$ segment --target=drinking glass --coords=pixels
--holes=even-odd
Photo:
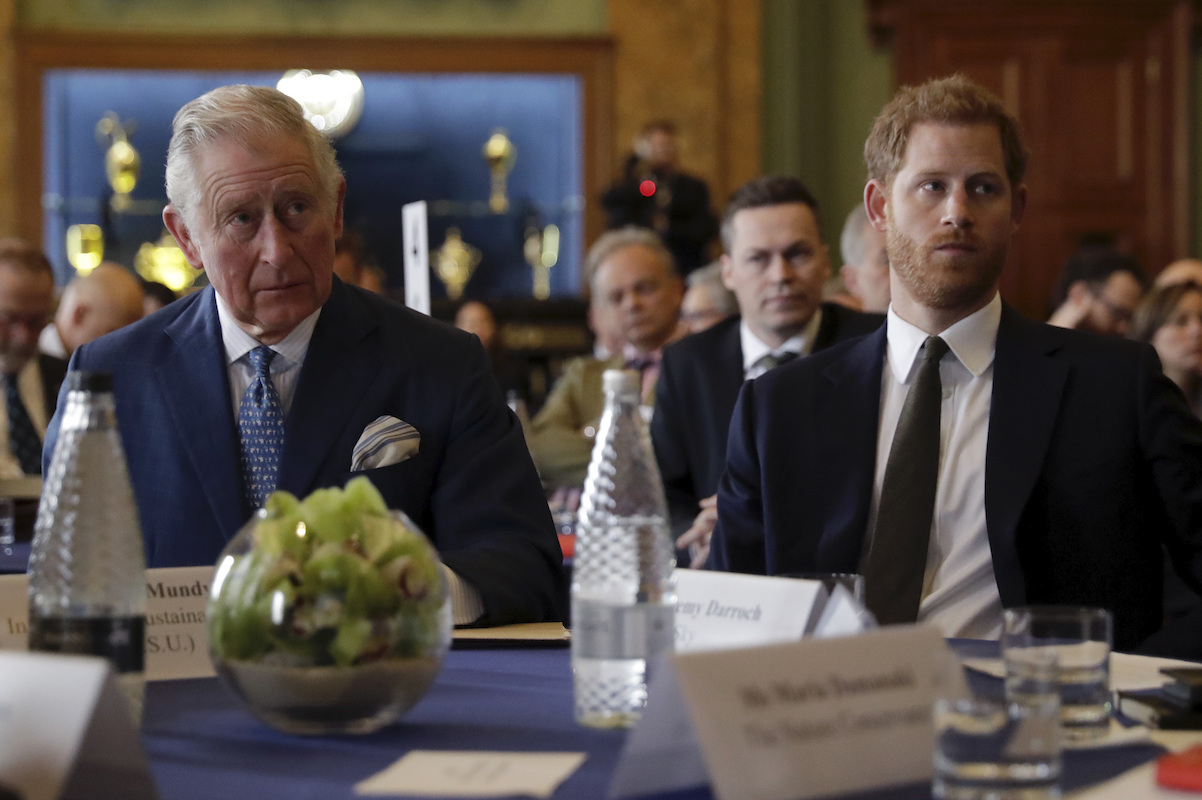
[[[811,573],[790,573],[779,576],[807,580],[813,580],[821,582],[826,590],[828,598],[835,588],[841,584],[862,606],[864,601],[864,579],[862,575],[854,573],[826,573],[815,572]]]
[[[4,548],[6,554],[10,554],[10,549],[15,543],[15,500],[10,497],[0,497],[0,548]]]
[[[1066,738],[1081,741],[1100,738],[1106,735],[1110,725],[1111,703],[1109,688],[1109,657],[1112,641],[1112,616],[1106,609],[1072,606],[1034,606],[1006,610],[1004,617],[1002,652],[1009,669],[1011,664],[1018,666],[1034,657],[1033,651],[1053,651],[1059,659],[1059,681],[1061,730]]]
[[[1045,650],[1024,660],[1012,677],[1008,671],[1006,701],[976,697],[937,698],[934,708],[935,744],[932,795],[943,800],[1053,800],[1060,797],[1061,755],[1059,728],[1058,662],[1055,653]]]

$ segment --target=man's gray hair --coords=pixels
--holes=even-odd
[[[869,222],[863,203],[859,203],[853,208],[847,217],[841,233],[840,242],[840,251],[843,264],[863,265],[866,255],[867,244],[864,237],[865,229]]]
[[[273,88],[244,85],[230,85],[217,88],[187,103],[175,114],[166,167],[166,190],[169,201],[188,221],[197,199],[198,190],[194,183],[195,161],[198,151],[217,142],[231,142],[252,150],[271,139],[289,137],[302,142],[310,153],[320,184],[325,188],[328,201],[335,202],[342,175],[331,142],[305,119],[300,105],[292,98]]]
[[[596,274],[600,265],[617,251],[633,246],[643,246],[655,252],[664,265],[665,271],[674,276],[675,272],[674,260],[671,253],[657,234],[650,229],[634,226],[626,227],[609,231],[601,235],[588,251],[585,263],[585,276],[591,292]]]
[[[724,314],[731,315],[739,312],[736,295],[725,286],[722,279],[721,262],[716,261],[691,272],[686,276],[686,284],[688,289],[700,288],[708,288],[717,310]]]

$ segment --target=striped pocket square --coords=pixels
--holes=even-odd
[[[359,471],[384,467],[403,461],[419,451],[420,434],[412,425],[395,417],[385,415],[379,417],[367,426],[353,449],[351,471]]]

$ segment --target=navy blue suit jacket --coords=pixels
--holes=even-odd
[[[988,537],[1001,600],[1004,607],[1038,603],[1099,605],[1114,612],[1116,648],[1130,649],[1161,626],[1162,541],[1181,571],[1199,588],[1202,571],[1202,425],[1190,412],[1180,391],[1164,377],[1151,346],[1054,328],[1027,320],[1005,306],[997,339],[985,472],[985,501]],[[874,334],[781,367],[744,386],[732,422],[727,468],[719,489],[719,520],[712,545],[710,567],[750,573],[853,572],[859,568],[873,488],[886,331],[884,327]]]
[[[366,426],[382,414],[410,422],[420,432],[420,451],[401,463],[365,471],[391,507],[404,510],[433,541],[446,565],[479,589],[486,609],[483,624],[561,619],[564,593],[559,549],[546,504],[518,422],[507,409],[478,339],[337,279],[315,327],[287,420],[278,486],[299,496],[350,480],[352,450]],[[243,490],[237,431],[214,292],[211,287],[172,304],[152,316],[78,349],[70,368],[113,372],[117,414],[140,515],[148,566],[209,565],[252,514]],[[60,418],[51,422],[44,458],[52,451]]]

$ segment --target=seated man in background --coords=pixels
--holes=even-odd
[[[613,316],[623,337],[623,349],[604,360],[589,356],[569,360],[542,408],[532,421],[529,446],[544,483],[552,487],[582,486],[604,403],[601,378],[606,369],[635,368],[643,373],[643,403],[650,408],[653,402],[661,350],[676,334],[683,292],[682,282],[673,265],[671,254],[653,232],[640,228],[627,228],[604,233],[588,252],[585,268],[589,277],[593,303],[605,317]]]
[[[41,475],[42,444],[48,423],[55,411],[57,396],[67,370],[66,361],[38,351],[38,337],[50,318],[54,296],[54,276],[51,264],[39,249],[19,239],[0,239],[0,366],[6,391],[5,418],[0,425],[0,436],[5,440],[0,452],[0,478]]]
[[[1033,603],[1102,606],[1113,613],[1115,648],[1132,649],[1161,626],[1161,541],[1195,588],[1202,586],[1202,426],[1162,371],[1151,346],[1122,339],[1089,335],[1032,322],[1002,302],[998,289],[1008,246],[1024,215],[1026,150],[1016,120],[995,96],[960,75],[901,90],[879,115],[864,147],[869,176],[865,207],[876,228],[886,234],[891,275],[891,304],[885,327],[774,371],[744,385],[734,414],[709,566],[747,573],[858,572],[864,575],[866,604],[882,624],[929,622],[951,637],[998,638],[1004,609]]]
[[[1101,245],[1090,245],[1078,249],[1065,263],[1059,282],[1056,301],[1059,305],[1049,318],[1047,323],[1060,327],[1078,329],[1113,336],[1126,336],[1129,330],[1132,317],[1139,303],[1147,283],[1143,270],[1133,258]]]
[[[692,548],[692,566],[704,564],[716,515],[714,495],[725,464],[726,444],[732,411],[743,381],[760,376],[776,365],[875,330],[883,320],[882,316],[861,314],[834,303],[822,303],[822,290],[831,270],[828,249],[821,236],[816,199],[796,178],[774,176],[755,179],[735,191],[724,213],[720,232],[725,251],[720,260],[724,285],[735,294],[740,313],[697,335],[689,336],[666,348],[656,398],[656,412],[652,421],[652,438],[670,507],[674,532],[683,533],[677,544],[682,550]]]
[[[722,283],[721,262],[716,262],[693,271],[686,278],[686,287],[681,310],[681,326],[686,334],[698,333],[739,312],[735,295]]]
[[[144,293],[140,281],[121,265],[113,262],[104,262],[85,275],[76,275],[65,287],[52,323],[44,329],[39,341],[42,351],[65,360],[81,345],[138,320],[144,316]]]
[[[334,277],[335,242],[342,230],[346,184],[329,141],[305,119],[297,102],[273,88],[226,85],[190,102],[177,113],[168,154],[166,224],[194,268],[205,270],[211,285],[140,321],[77,349],[72,368],[112,372],[118,419],[140,517],[149,567],[209,564],[273,490],[280,489],[302,496],[365,474],[391,507],[404,511],[429,537],[441,554],[457,624],[495,624],[562,619],[564,592],[560,553],[544,497],[517,422],[507,409],[478,339]],[[47,458],[53,447],[57,416],[47,437]]]
[[[840,270],[840,276],[849,293],[859,302],[860,311],[883,314],[888,310],[890,295],[888,261],[883,235],[873,227],[861,203],[851,210],[846,220],[840,238],[840,250],[843,264]]]

